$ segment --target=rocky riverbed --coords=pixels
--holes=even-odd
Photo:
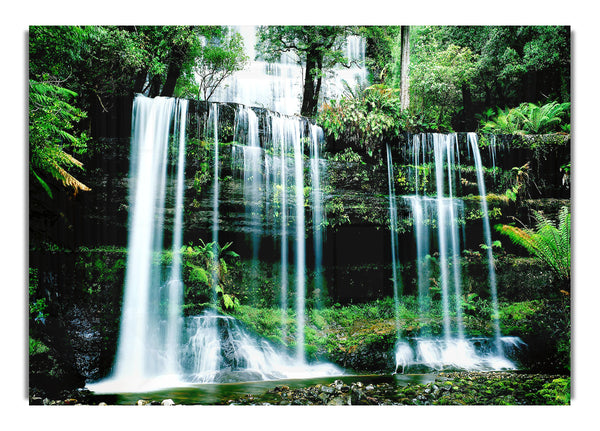
[[[229,401],[229,405],[397,405],[527,405],[570,404],[570,378],[565,376],[515,373],[511,372],[440,372],[434,381],[426,384],[409,384],[405,386],[398,386],[392,383],[368,384],[357,382],[347,385],[340,379],[329,385],[318,385],[300,389],[291,390],[285,386],[279,386],[261,395],[248,395],[238,399]]]
[[[330,384],[318,384],[301,388],[291,388],[285,385],[281,385],[262,393],[245,395],[238,398],[224,400],[216,404],[233,405],[369,405],[568,405],[570,401],[570,377],[562,375],[528,374],[520,372],[438,372],[434,381],[423,384],[412,384],[400,385],[392,382],[374,383],[365,383],[358,381],[346,383],[342,380],[337,380]],[[47,399],[35,394],[30,395],[30,404],[57,405],[106,404],[106,402],[98,403],[89,391],[81,390],[71,393],[65,393],[61,399]],[[130,404],[140,406],[157,405],[176,405],[171,399],[141,399]]]

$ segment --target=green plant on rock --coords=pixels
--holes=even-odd
[[[536,230],[528,229],[523,229],[509,225],[496,225],[496,230],[503,234],[507,235],[513,242],[524,247],[535,256],[550,266],[561,279],[565,281],[570,281],[571,263],[571,216],[567,207],[561,207],[558,218],[559,222],[557,228],[553,221],[547,218],[538,212],[534,213],[537,223]]]
[[[557,130],[557,126],[561,125],[562,119],[567,113],[570,107],[570,103],[559,103],[555,101],[540,106],[533,103],[522,104],[519,108],[524,118],[523,126],[526,133],[539,134]]]
[[[191,291],[192,287],[203,287],[209,290],[208,297],[218,299],[221,309],[233,309],[239,305],[239,299],[232,294],[228,293],[225,290],[228,283],[227,276],[229,268],[226,257],[235,258],[239,257],[239,254],[227,249],[233,244],[230,242],[222,246],[215,242],[204,243],[204,241],[200,239],[200,245],[190,245],[182,249],[186,271],[187,285],[186,294],[197,300],[197,291]]]
[[[549,405],[566,405],[570,404],[570,378],[557,378],[551,382],[544,384],[543,388],[539,392],[539,393]]]
[[[337,140],[341,140],[370,154],[387,139],[398,136],[400,130],[398,126],[401,115],[399,89],[392,88],[381,84],[377,84],[355,92],[351,91],[338,101],[334,100],[324,104],[318,114],[318,121],[327,133],[331,135]]]

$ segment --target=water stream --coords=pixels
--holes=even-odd
[[[421,322],[425,326],[420,335],[409,340],[400,340],[396,347],[396,372],[411,366],[423,366],[436,369],[451,367],[473,370],[490,369],[513,369],[517,367],[504,354],[506,344],[512,346],[521,342],[513,337],[503,337],[500,332],[498,317],[498,306],[490,227],[481,159],[476,134],[467,134],[469,156],[473,158],[480,197],[484,236],[488,259],[488,275],[492,308],[493,335],[491,340],[466,338],[463,317],[462,281],[460,261],[461,249],[459,220],[464,217],[464,203],[457,195],[456,179],[460,153],[456,134],[427,134],[415,135],[408,145],[408,153],[412,159],[414,172],[410,177],[414,179],[415,195],[403,196],[412,216],[416,250],[417,286]],[[430,312],[431,296],[431,237],[437,236],[438,267],[442,309],[442,337],[432,337],[426,321]],[[392,236],[391,241],[393,278],[396,285],[397,273],[396,269],[397,239],[394,233],[398,205],[393,187],[394,173],[391,152],[388,145],[388,179],[390,186],[390,216]],[[427,179],[421,172],[425,172],[433,166],[435,178],[435,196],[425,195]]]

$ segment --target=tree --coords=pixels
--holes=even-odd
[[[235,72],[243,69],[248,59],[244,52],[243,39],[239,33],[233,33],[225,32],[225,33],[207,40],[198,50],[195,56],[195,61],[191,70],[199,80],[197,93],[199,99],[202,95],[203,100],[208,101],[218,87],[224,80]]]
[[[401,102],[401,108],[404,110],[408,109],[409,105],[409,76],[410,54],[410,26],[402,26],[401,31]]]
[[[430,115],[436,117],[437,123],[450,128],[452,118],[460,108],[465,86],[469,86],[475,73],[477,56],[468,48],[452,44],[444,45],[441,40],[439,27],[420,27],[414,28],[410,69],[410,79],[411,109],[426,112]]]
[[[295,53],[304,67],[304,84],[302,100],[301,115],[312,117],[316,114],[318,100],[322,84],[322,80],[325,70],[337,64],[345,64],[345,59],[341,50],[346,36],[350,31],[349,27],[335,26],[263,26],[259,28],[257,45],[259,54],[268,61],[276,61],[283,53],[290,52]]]
[[[137,39],[125,30],[110,26],[62,26],[58,27],[32,26],[29,35],[29,75],[31,79],[41,82],[49,80],[76,93],[77,97],[73,102],[81,109],[88,111],[95,109],[106,111],[111,108],[111,100],[116,96],[130,94],[136,74],[143,67],[146,60],[146,52]]]
[[[392,76],[392,68],[394,59],[392,55],[401,26],[363,26],[358,29],[359,34],[364,37],[366,41],[365,64],[370,73],[370,77],[369,81],[375,84],[380,84],[387,83],[388,79]]]

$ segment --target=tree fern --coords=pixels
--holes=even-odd
[[[70,169],[82,169],[83,164],[65,150],[81,153],[85,151],[87,138],[84,133],[78,134],[72,130],[76,122],[85,117],[85,113],[68,103],[68,100],[77,95],[70,90],[46,83],[30,80],[29,105],[30,170],[51,198],[52,194],[48,185],[41,175],[46,174],[62,182],[65,187],[72,188],[75,194],[80,191],[87,191],[91,189],[81,182],[70,173]]]
[[[537,222],[535,231],[531,229],[522,229],[508,225],[498,225],[495,227],[497,231],[508,236],[513,242],[522,246],[535,256],[543,261],[551,267],[562,280],[570,280],[571,258],[570,234],[571,220],[571,216],[567,207],[562,207],[559,213],[558,228],[553,221],[545,217],[541,213],[535,212],[534,216]]]

